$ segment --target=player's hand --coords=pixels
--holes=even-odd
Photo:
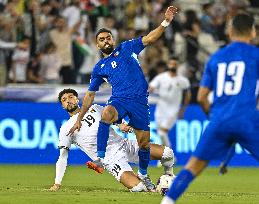
[[[165,19],[167,22],[171,22],[176,14],[177,14],[178,10],[179,9],[174,6],[169,6],[166,11],[165,14]]]
[[[132,127],[124,123],[120,123],[122,124],[119,124],[120,131],[124,133],[132,133],[134,130]]]
[[[59,190],[61,186],[60,184],[55,184],[51,187],[50,187],[49,191],[50,191],[54,192]]]
[[[73,136],[74,133],[77,129],[79,131],[82,125],[80,120],[77,120],[73,127],[70,129],[67,135],[68,136]]]

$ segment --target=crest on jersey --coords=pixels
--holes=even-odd
[[[117,51],[116,53],[115,51],[114,57],[117,57],[119,55],[119,51]]]

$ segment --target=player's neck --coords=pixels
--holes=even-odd
[[[75,115],[80,112],[80,108],[79,107],[74,111],[70,113],[69,111],[70,118],[71,117]]]
[[[168,71],[169,75],[172,77],[178,76],[177,75],[177,73],[175,72]]]
[[[238,37],[234,36],[236,37],[232,37],[231,41],[234,42],[241,42],[245,43],[250,44],[251,40],[251,38],[249,37]]]

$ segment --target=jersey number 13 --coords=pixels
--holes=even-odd
[[[216,94],[219,98],[220,97],[224,94],[223,93],[226,95],[237,95],[240,91],[242,87],[244,73],[245,71],[245,63],[242,61],[234,61],[228,64],[226,63],[220,63],[218,64],[217,81],[217,85]],[[231,80],[226,81],[226,78],[227,76],[231,78]]]

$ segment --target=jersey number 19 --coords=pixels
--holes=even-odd
[[[242,87],[244,73],[245,71],[245,63],[242,61],[234,61],[228,64],[226,63],[220,63],[218,64],[217,81],[217,85],[216,94],[219,98],[220,97],[224,94],[223,93],[226,95],[237,95],[240,91]],[[226,81],[226,76],[230,77],[232,79],[228,81]]]

